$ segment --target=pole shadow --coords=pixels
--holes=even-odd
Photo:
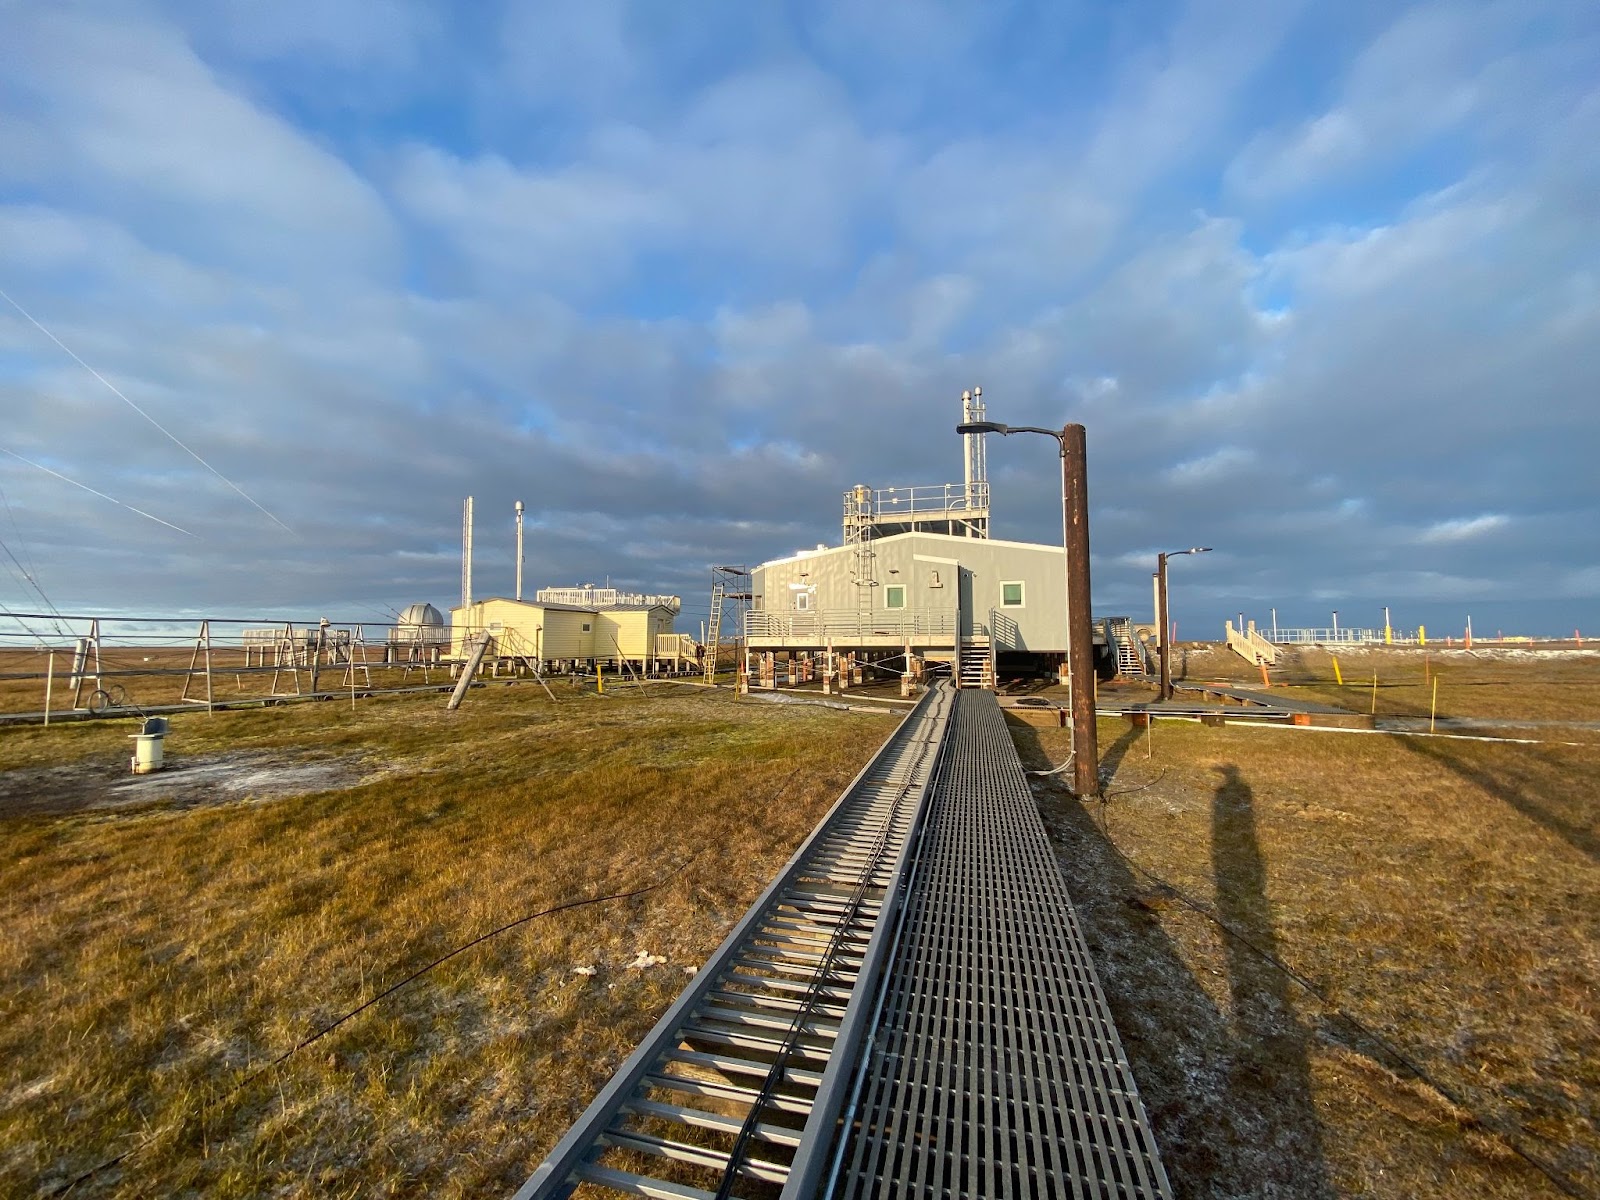
[[[1451,743],[1420,737],[1401,737],[1401,741],[1409,751],[1440,766],[1503,803],[1591,858],[1600,862],[1600,832],[1595,823],[1595,809],[1591,801],[1573,800],[1570,813],[1563,813],[1561,796],[1573,789],[1548,786],[1550,781],[1570,777],[1572,764],[1530,747],[1502,746],[1502,761],[1493,767],[1467,761],[1462,753],[1451,748]]]
[[[1059,787],[1036,793],[1097,972],[1102,982],[1176,1197],[1276,1197],[1327,1200],[1335,1195],[1327,1176],[1321,1127],[1312,1101],[1309,1058],[1311,1034],[1298,1020],[1289,1001],[1290,980],[1248,947],[1226,937],[1227,1005],[1214,1001],[1185,962],[1157,915],[1179,904],[1174,893],[1133,869],[1096,818],[1115,824],[1116,800],[1089,808]],[[1255,835],[1253,796],[1235,768],[1228,767],[1212,798],[1213,861],[1221,919],[1268,953],[1275,950],[1261,851]],[[1025,766],[1038,770],[1049,765],[1036,730],[1014,723],[1010,727]],[[1101,761],[1101,786],[1113,779],[1143,730],[1130,729],[1113,743]]]

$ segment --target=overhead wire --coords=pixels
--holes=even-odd
[[[111,496],[30,459],[5,447],[0,447],[0,452],[10,456],[45,473],[153,521],[188,536],[199,538],[194,533],[137,507],[119,500]]]
[[[293,534],[294,530],[186,444],[91,366],[4,290],[0,287],[0,295],[25,318],[108,389],[176,445],[218,479],[288,533]]]

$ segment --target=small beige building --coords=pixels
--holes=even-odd
[[[504,597],[491,597],[451,610],[450,657],[458,661],[467,658],[473,640],[485,631],[491,638],[486,660],[537,662],[542,670],[581,664],[601,663],[615,668],[625,661],[643,668],[655,658],[660,636],[673,634],[675,612],[665,605],[625,605],[612,608],[595,608],[552,602],[526,602]]]

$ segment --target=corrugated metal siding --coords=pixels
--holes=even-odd
[[[466,643],[481,630],[489,629],[496,639],[489,650],[493,655],[538,654],[543,660],[594,657],[594,634],[582,632],[582,623],[594,624],[594,614],[550,607],[502,598],[491,598],[474,604],[469,609],[453,608],[451,612],[451,653],[454,658],[464,657]]]
[[[643,660],[653,654],[657,635],[673,633],[674,616],[664,608],[629,610],[603,610],[597,614],[595,654],[602,658],[620,656],[628,659]]]
[[[906,586],[906,612],[954,609],[960,584],[958,568],[972,572],[970,609],[963,614],[963,633],[986,632],[992,608],[997,615],[995,635],[1003,648],[1059,653],[1065,650],[1064,576],[1061,547],[926,534],[906,534],[875,541],[873,566],[878,585],[865,590],[855,584],[856,553],[854,547],[835,547],[815,554],[763,564],[753,570],[752,587],[766,613],[794,613],[796,592],[806,592],[812,611],[854,610],[863,604],[862,590],[869,591],[872,610],[885,610],[890,585]],[[1024,604],[1019,609],[1001,606],[1001,583],[1020,580],[1024,585]]]
[[[596,657],[596,636],[597,614],[550,609],[544,611],[544,624],[542,636],[542,657],[547,660],[558,659],[586,659]],[[587,623],[591,628],[586,633],[581,627]]]

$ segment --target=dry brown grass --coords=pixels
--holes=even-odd
[[[1273,691],[1283,687],[1285,695],[1319,701],[1383,717],[1428,718],[1434,707],[1441,722],[1461,721],[1527,737],[1545,736],[1588,741],[1600,740],[1600,649],[1539,650],[1487,647],[1477,649],[1358,646],[1331,651],[1313,647],[1288,649],[1281,666],[1269,673]],[[1231,680],[1260,687],[1260,671],[1228,650],[1212,647],[1194,649],[1180,656],[1190,680]]]
[[[1534,746],[1162,721],[1149,737],[1109,718],[1100,724],[1109,801],[1084,807],[1050,784],[1039,795],[1179,1196],[1557,1197],[1560,1189],[1515,1154],[1502,1130],[1589,1196],[1600,1191],[1600,798],[1600,747]],[[1600,719],[1600,663],[1570,667],[1568,720]],[[1539,678],[1518,680],[1497,664],[1498,681],[1474,695],[1530,698],[1549,685],[1550,662],[1517,665]],[[1060,761],[1064,732],[1013,726],[1025,759]],[[1417,1078],[1362,1029],[1375,1031],[1439,1086]],[[1318,989],[1320,999],[1266,959],[1275,955]],[[1493,718],[1496,706],[1486,698],[1474,711]]]
[[[245,751],[283,756],[357,756],[374,778],[336,791],[259,801],[152,803],[0,822],[0,1194],[47,1195],[115,1154],[136,1153],[79,1186],[73,1195],[475,1195],[513,1190],[682,987],[685,968],[701,962],[890,729],[885,717],[736,701],[720,693],[625,689],[606,700],[527,687],[476,691],[456,715],[435,696],[178,717],[168,743],[170,759]],[[251,1072],[421,964],[512,918],[573,897],[630,890],[688,863],[662,889],[634,900],[576,909],[520,927],[458,958],[241,1088]],[[0,731],[0,771],[72,762],[88,777],[125,772],[127,721]],[[624,966],[641,949],[668,956],[669,965],[639,972]]]

